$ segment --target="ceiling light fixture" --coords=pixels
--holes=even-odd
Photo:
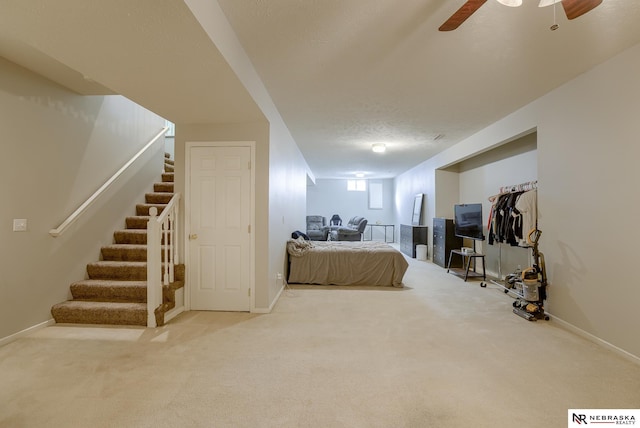
[[[557,3],[561,3],[567,19],[572,20],[577,18],[589,12],[603,3],[604,0],[541,0],[538,5],[542,7],[554,5],[554,15]],[[485,4],[487,0],[469,0],[464,4],[439,27],[439,31],[451,31],[456,29],[463,23],[483,5]],[[512,7],[522,6],[523,0],[497,0],[500,4]],[[556,23],[550,28],[554,30],[558,28]]]
[[[372,145],[372,151],[376,153],[382,153],[386,151],[386,147],[385,144],[379,143],[377,143]]]
[[[500,3],[506,6],[513,7],[518,7],[522,5],[522,0],[496,0]]]

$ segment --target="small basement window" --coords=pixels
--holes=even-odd
[[[366,180],[347,180],[347,190],[350,191],[366,191],[367,187],[366,184]]]

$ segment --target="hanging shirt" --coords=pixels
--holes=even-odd
[[[523,238],[520,243],[521,246],[528,246],[533,244],[528,238],[529,233],[533,230],[537,228],[537,190],[531,190],[521,194],[516,202],[515,207],[518,210],[522,217],[522,230]]]

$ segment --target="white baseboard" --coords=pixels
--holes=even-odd
[[[275,305],[278,301],[285,287],[282,285],[276,296],[268,308],[255,308],[250,312],[253,313],[271,313]]]
[[[630,361],[639,365],[640,365],[640,356],[637,356],[606,341],[573,325],[550,313],[548,313],[552,320],[558,323],[561,327],[590,341],[604,347]]]
[[[0,346],[3,346],[16,340],[23,337],[27,336],[32,333],[36,331],[55,324],[55,319],[51,319],[46,321],[23,330],[6,337],[0,339]]]
[[[170,320],[174,318],[178,315],[185,311],[184,305],[179,307],[175,307],[164,314],[164,324],[166,325]]]

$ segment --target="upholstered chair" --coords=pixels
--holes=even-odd
[[[367,224],[367,219],[362,217],[356,216],[349,220],[346,226],[332,227],[330,231],[330,240],[341,241],[361,241],[365,229]]]
[[[326,224],[326,218],[323,216],[316,215],[306,216],[307,229],[305,233],[309,236],[310,240],[321,241],[327,241],[328,230],[325,228]]]

